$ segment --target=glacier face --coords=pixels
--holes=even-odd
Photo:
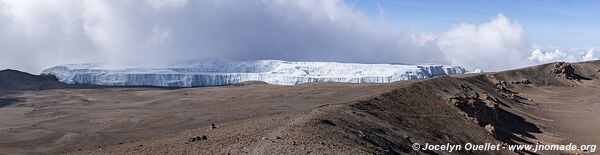
[[[81,84],[123,86],[145,86],[178,87],[211,86],[225,85],[251,81],[263,81],[271,84],[284,85],[294,85],[312,82],[373,83],[388,83],[401,80],[426,79],[433,76],[455,74],[463,74],[467,72],[464,68],[456,66],[449,66],[429,64],[425,65],[374,64],[326,62],[296,62],[276,60],[234,61],[219,59],[200,59],[171,64],[163,68],[130,68],[124,67],[116,68],[101,64],[76,64],[57,66],[44,70],[42,74],[54,75],[62,82],[70,84]]]

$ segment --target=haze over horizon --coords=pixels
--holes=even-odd
[[[592,1],[579,1],[575,4],[565,5],[558,1],[528,2],[523,3],[536,3],[524,8],[522,3],[509,2],[478,2],[465,0],[458,3],[445,1],[427,2],[414,1],[318,0],[251,0],[247,1],[225,0],[165,0],[119,1],[69,0],[58,1],[44,0],[0,0],[0,69],[16,69],[36,74],[46,68],[63,64],[93,62],[102,62],[121,65],[156,66],[183,59],[212,57],[239,60],[277,59],[297,61],[327,61],[377,63],[403,63],[412,64],[431,63],[457,65],[471,69],[481,68],[487,72],[514,68],[554,61],[578,61],[598,59],[600,52],[594,45],[593,38],[600,33],[592,31],[580,32],[598,24],[590,20],[571,18],[584,13],[594,13],[584,9],[570,9],[569,13],[562,11],[561,7],[596,6],[600,3]],[[570,22],[564,25],[556,24],[561,19]],[[461,6],[468,6],[473,9],[463,10]],[[449,9],[443,5],[457,6]],[[530,10],[534,13],[522,13]]]

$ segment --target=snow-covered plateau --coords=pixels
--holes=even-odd
[[[159,68],[111,67],[107,65],[98,63],[90,64],[74,64],[58,66],[44,70],[42,74],[54,75],[62,82],[69,84],[84,84],[118,86],[145,86],[178,87],[211,86],[234,84],[249,81],[263,81],[270,84],[285,85],[294,85],[312,82],[371,83],[388,83],[401,80],[423,79],[441,75],[462,74],[467,72],[464,68],[457,66],[450,66],[429,64],[423,65],[377,64],[343,63],[333,62],[296,62],[276,60],[234,61],[219,59],[201,59],[197,60],[181,62],[176,64],[166,65],[169,67]]]

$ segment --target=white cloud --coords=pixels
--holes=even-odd
[[[504,15],[500,14],[489,22],[479,25],[463,23],[450,29],[440,37],[438,43],[445,59],[452,64],[473,68],[482,68],[486,70],[496,70],[519,67],[530,65],[526,58],[530,45],[527,40],[524,31],[519,23],[509,21]]]
[[[446,33],[438,34],[405,30],[391,30],[384,22],[372,23],[359,11],[339,0],[202,0],[198,1],[176,0],[160,0],[132,1],[110,0],[103,1],[91,0],[0,0],[0,69],[9,68],[38,73],[44,68],[69,63],[94,62],[105,62],[122,65],[160,65],[171,61],[190,58],[213,57],[241,60],[266,59],[275,59],[317,61],[333,61],[379,63],[435,63],[459,65],[487,70],[507,69],[532,63],[528,58],[530,46],[520,25],[500,15],[488,22],[478,25],[464,23],[452,28]],[[597,56],[592,53],[589,58]]]
[[[49,64],[58,64],[62,62],[79,62],[94,60],[91,58],[99,56],[96,52],[89,48],[90,44],[87,40],[87,37],[81,34],[82,30],[80,25],[82,17],[79,15],[83,8],[74,4],[75,0],[69,1],[60,1],[66,3],[59,5],[49,1],[15,1],[1,0],[0,5],[0,68],[7,68],[18,69],[33,72],[39,71],[40,67],[46,66]]]
[[[246,60],[255,59],[276,59],[322,61],[385,62],[419,63],[428,62],[442,62],[441,58],[430,55],[439,55],[436,47],[426,41],[431,40],[430,36],[412,32],[393,32],[379,27],[371,23],[358,11],[337,0],[297,0],[293,1],[271,0],[251,0],[247,1],[229,0],[215,0],[193,1],[175,0],[167,1],[151,0],[145,1],[147,5],[141,5],[135,1],[110,1],[80,0],[63,1],[25,0],[13,1],[8,0],[0,2],[3,11],[0,15],[2,28],[0,47],[3,47],[0,68],[11,68],[24,70],[36,73],[45,68],[55,65],[93,61],[104,61],[112,64],[135,65],[158,65],[171,61],[185,58],[206,57],[215,57]]]
[[[589,48],[586,52],[586,53],[582,58],[583,61],[597,60],[600,59],[596,56],[600,53],[600,51],[599,51],[594,48]]]
[[[561,50],[557,49],[553,50],[554,51],[543,52],[542,49],[534,49],[529,58],[529,59],[533,61],[544,62],[548,62],[560,60],[564,59],[567,55],[566,53]]]
[[[596,60],[600,59],[596,56],[600,53],[597,48],[577,49],[572,49],[566,50],[555,48],[549,48],[545,49],[539,48],[535,48],[531,53],[530,57],[528,59],[534,62],[539,63],[546,63],[560,61],[566,61],[570,62],[583,61]]]
[[[183,7],[187,4],[187,0],[146,0],[146,3],[152,7],[152,8],[157,9],[161,9],[170,7],[171,8],[176,8]]]

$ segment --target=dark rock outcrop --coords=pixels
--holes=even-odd
[[[558,77],[570,80],[591,80],[590,78],[584,77],[576,73],[574,68],[573,67],[570,63],[563,62],[559,62],[554,65],[554,69],[552,69],[551,74],[553,74],[557,76]]]

